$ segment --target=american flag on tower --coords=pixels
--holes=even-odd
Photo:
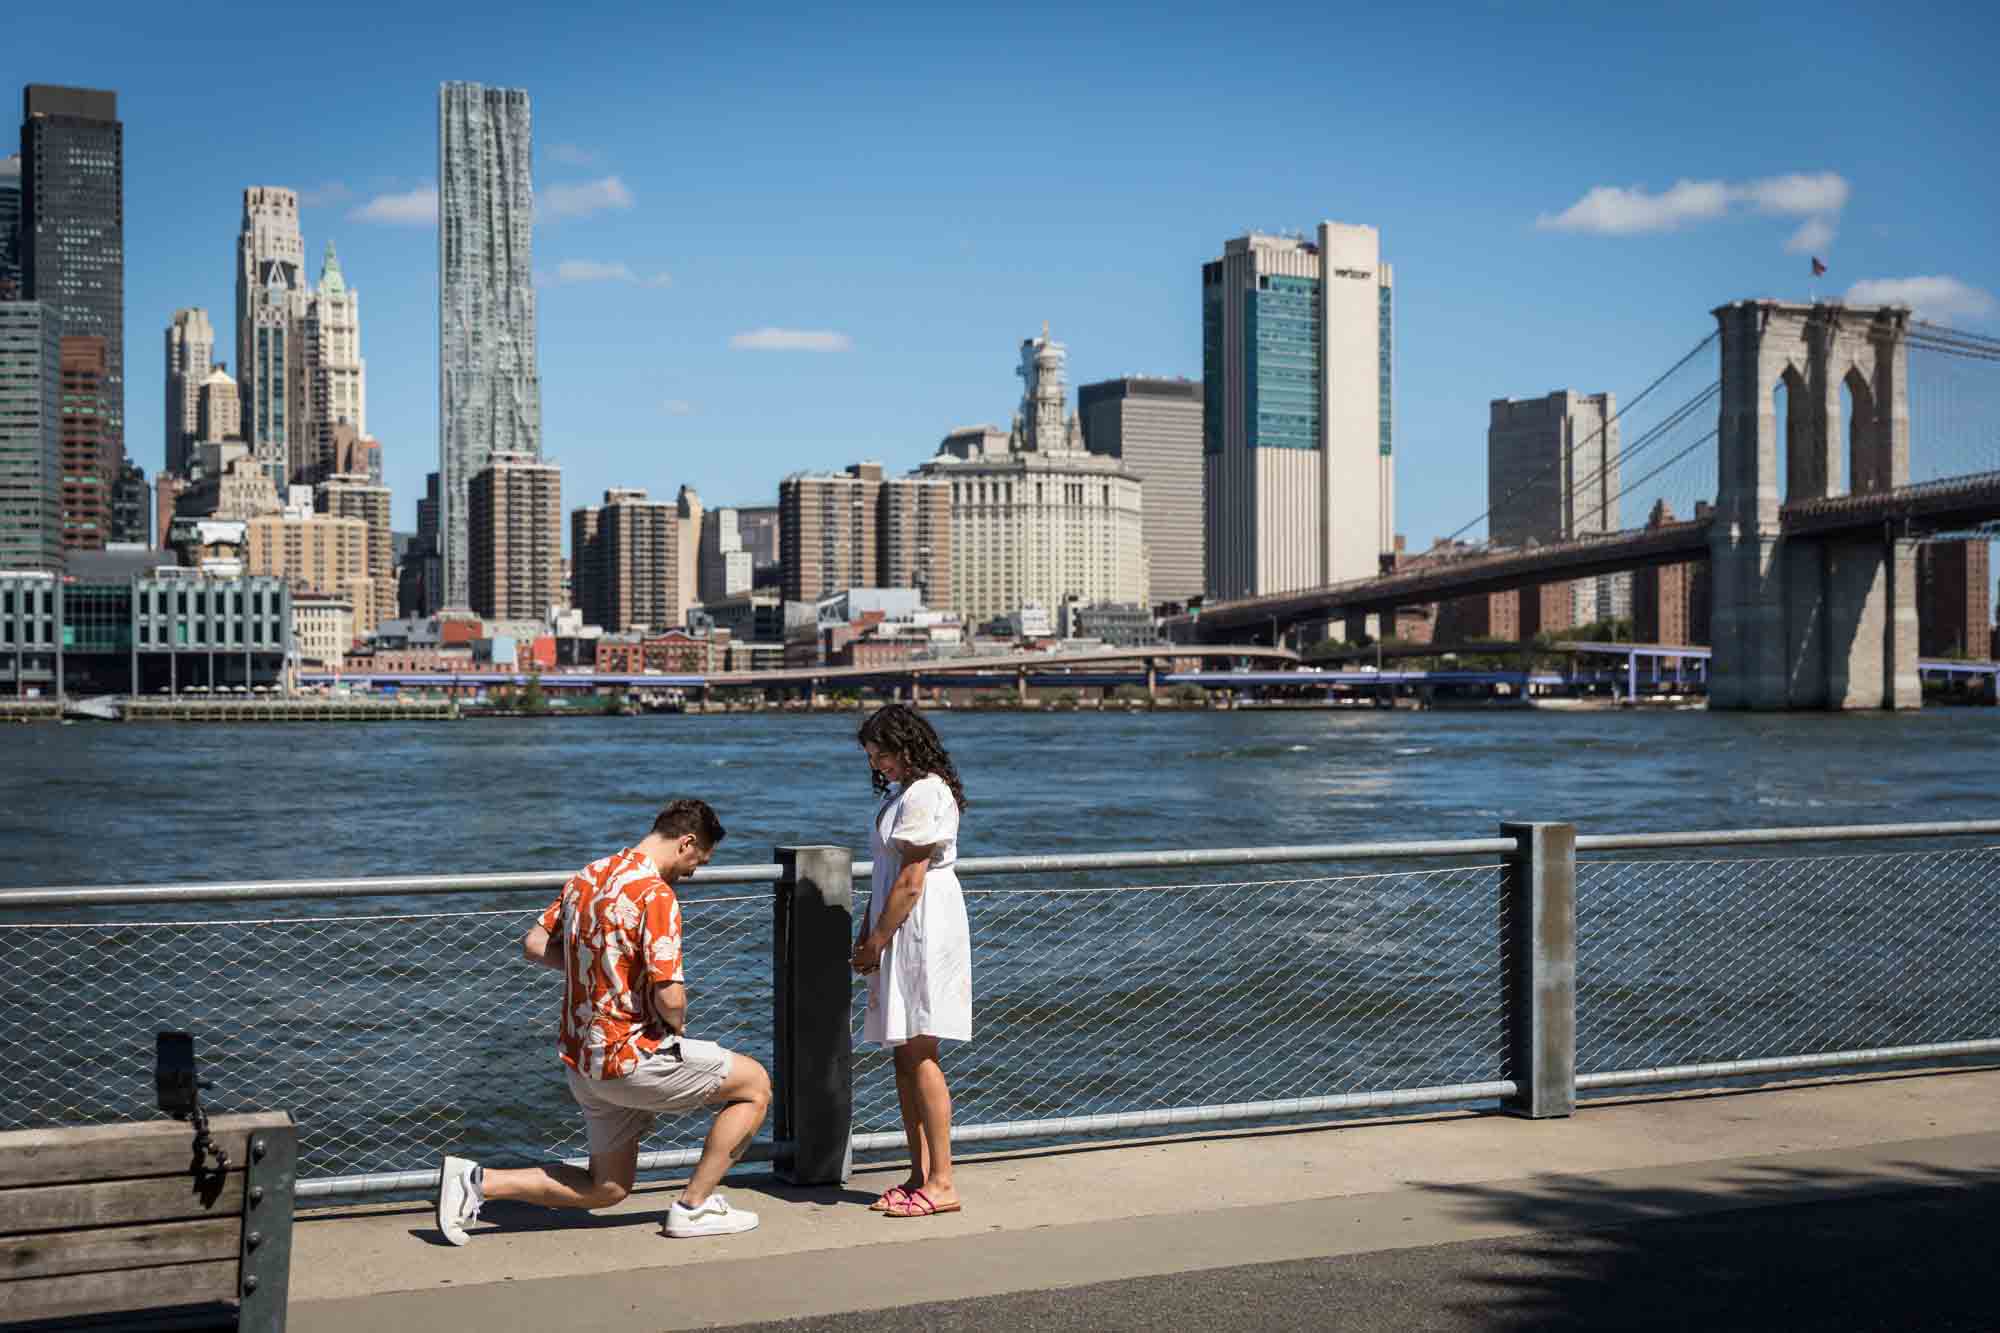
[[[1811,258],[1811,268],[1812,276],[1817,277],[1823,275],[1827,272],[1827,266],[1817,257]]]

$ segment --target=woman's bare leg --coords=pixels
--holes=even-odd
[[[915,1134],[910,1134],[914,1162],[923,1162],[922,1190],[935,1204],[942,1205],[958,1201],[953,1181],[950,1138],[951,1101],[949,1089],[938,1061],[939,1041],[934,1037],[916,1037],[895,1048],[900,1093],[906,1076],[913,1095],[925,1156],[916,1157],[920,1144]],[[911,1117],[905,1109],[906,1134]]]

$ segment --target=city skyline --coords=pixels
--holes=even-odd
[[[1053,319],[1072,349],[1072,380],[1200,374],[1199,294],[1188,273],[1231,235],[1340,217],[1378,227],[1399,271],[1397,451],[1405,466],[1395,523],[1415,549],[1479,511],[1486,403],[1581,383],[1624,394],[1710,329],[1709,306],[1745,295],[1805,296],[1812,254],[1829,262],[1820,297],[1912,295],[1947,322],[1991,324],[1996,273],[1982,234],[1996,187],[1950,166],[1981,142],[1993,112],[1935,117],[1919,93],[1974,76],[1973,43],[1941,21],[1916,34],[1863,15],[1833,25],[1800,9],[1747,16],[1722,12],[1699,33],[1656,32],[1631,19],[1589,34],[1601,57],[1554,97],[1526,97],[1506,71],[1558,31],[1554,10],[1465,17],[1474,56],[1396,42],[1337,93],[1317,84],[1300,58],[1178,16],[1161,23],[1127,67],[1080,87],[1118,37],[1116,16],[1066,18],[1064,52],[1023,63],[1032,25],[1006,31],[978,18],[842,18],[896,61],[898,79],[816,68],[819,18],[758,34],[760,60],[725,80],[748,20],[712,17],[671,28],[688,79],[641,78],[635,40],[608,45],[584,31],[467,32],[424,24],[387,59],[365,107],[331,89],[297,89],[221,154],[185,153],[213,109],[181,96],[187,72],[255,101],[266,88],[228,40],[170,72],[150,58],[148,19],[112,44],[81,45],[71,20],[35,16],[5,78],[117,89],[128,138],[128,323],[158,330],[183,306],[229,311],[220,266],[242,188],[264,181],[298,189],[308,244],[337,243],[349,278],[371,294],[372,432],[382,439],[402,529],[435,461],[435,244],[426,192],[435,185],[434,101],[439,83],[463,77],[527,88],[536,102],[540,310],[547,447],[577,495],[638,483],[667,494],[684,482],[725,503],[770,502],[784,473],[877,456],[897,475],[927,459],[951,427],[1003,417],[1009,402],[989,376],[991,349]],[[1865,74],[1909,109],[1885,131],[1806,125],[1784,139],[1729,132],[1717,85],[1778,97],[1842,68]],[[966,98],[916,57],[969,48],[1024,71],[1006,91]],[[1241,132],[1283,102],[1329,126],[1323,144],[1259,141]],[[127,402],[127,452],[153,474],[163,447]],[[1075,132],[1052,194],[1023,188],[1047,165],[1045,135]],[[161,367],[145,357],[127,367],[127,399],[162,401]],[[1263,63],[1255,79],[1216,68],[1253,49]],[[1180,189],[1174,163],[1203,160],[1200,190]],[[1751,67],[1715,66],[1720,46],[1761,53]],[[1434,75],[1420,104],[1402,92],[1417,66]],[[1396,36],[1392,20],[1371,17],[1347,36]],[[666,35],[665,24],[633,14],[631,36]],[[333,34],[327,58],[360,49],[361,38]],[[1560,165],[1519,170],[1555,142]]]

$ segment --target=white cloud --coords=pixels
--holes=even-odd
[[[838,352],[850,350],[852,345],[850,337],[840,332],[788,329],[768,327],[733,335],[728,344],[736,350]]]
[[[1719,182],[1698,182],[1682,180],[1660,194],[1649,194],[1641,188],[1597,186],[1560,215],[1541,214],[1536,221],[1538,229],[1579,231],[1615,235],[1672,229],[1686,222],[1712,219],[1725,215],[1729,203],[1728,187]]]
[[[1891,279],[1862,280],[1848,289],[1845,299],[1849,305],[1903,305],[1911,307],[1918,315],[1938,318],[1983,317],[1995,310],[1995,298],[1989,293],[1949,276],[1938,275]]]
[[[671,285],[671,275],[663,271],[645,277],[632,269],[627,263],[586,260],[566,260],[558,263],[552,281],[558,283],[618,282],[660,288]],[[543,281],[550,281],[547,275],[543,275]]]
[[[1758,212],[1794,216],[1837,214],[1843,209],[1849,198],[1850,188],[1844,178],[1835,173],[1825,172],[1814,174],[1796,173],[1754,181],[1731,188],[1735,197],[1751,204]]]
[[[353,197],[353,192],[342,182],[332,181],[300,193],[300,204],[305,207],[331,206],[347,202]]]
[[[1794,173],[1742,182],[1680,180],[1664,191],[1652,194],[1642,187],[1596,186],[1563,212],[1537,216],[1538,229],[1621,235],[1671,230],[1689,224],[1721,219],[1740,207],[1761,214],[1803,217],[1823,225],[1830,241],[1833,219],[1845,207],[1850,195],[1849,182],[1834,172],[1812,174]]]
[[[555,143],[548,148],[548,157],[552,162],[563,165],[578,166],[594,166],[602,160],[602,153],[569,143]]]
[[[552,186],[538,194],[537,210],[551,217],[582,217],[611,209],[627,209],[634,205],[634,196],[616,175],[581,184]]]
[[[356,220],[397,224],[435,225],[438,209],[438,194],[435,186],[426,186],[406,192],[379,195],[360,207],[350,212],[349,217]]]
[[[12,178],[21,176],[21,157],[17,152],[0,159],[0,178]]]
[[[695,409],[695,405],[687,400],[671,399],[663,403],[663,409],[667,414],[675,416],[683,416],[692,414]]]
[[[1812,217],[1802,224],[1783,245],[1787,253],[1825,254],[1831,248],[1836,232],[1833,222],[1827,217]]]
[[[636,281],[636,276],[627,264],[622,263],[608,263],[584,260],[568,260],[559,263],[556,270],[557,282]]]

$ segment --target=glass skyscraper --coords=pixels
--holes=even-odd
[[[54,311],[40,302],[0,301],[0,569],[60,570],[65,562],[61,486],[61,324]]]
[[[445,606],[461,610],[470,604],[468,484],[495,454],[543,456],[532,261],[533,204],[530,103],[526,91],[448,82],[439,92],[440,533]]]
[[[21,135],[21,216],[19,244],[23,297],[53,307],[65,336],[101,336],[106,340],[105,448],[108,467],[114,476],[122,472],[125,459],[123,427],[123,257],[122,136],[116,92],[29,84],[24,90]],[[113,540],[128,540],[135,535],[113,528]]]
[[[20,156],[12,154],[0,156],[0,300],[18,299],[20,292],[20,266],[18,248],[18,234],[21,205]]]

